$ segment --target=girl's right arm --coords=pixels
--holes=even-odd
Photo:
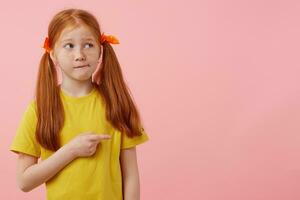
[[[67,144],[63,146],[48,158],[39,163],[37,162],[38,158],[23,153],[19,153],[17,168],[17,182],[20,189],[25,192],[28,192],[47,181],[51,178],[77,157],[84,157],[93,155],[96,150],[98,144],[101,140],[106,139],[110,139],[110,135],[102,134],[103,135],[95,134],[89,134],[82,134],[76,137]]]
[[[47,159],[37,164],[38,158],[26,154],[20,153],[19,154],[17,166],[17,182],[21,191],[28,192],[50,179],[52,177],[69,163],[76,158],[67,146],[63,146],[57,151],[53,154]]]

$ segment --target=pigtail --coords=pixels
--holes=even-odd
[[[112,47],[109,42],[103,42],[103,55],[102,62],[99,74],[100,83],[98,87],[100,92],[104,98],[106,105],[106,118],[112,125],[125,134],[125,133],[130,137],[141,135],[143,128],[139,125],[141,125],[140,115],[132,98],[131,97],[129,89],[124,81],[120,65],[117,58],[115,53]]]
[[[47,149],[54,151],[58,150],[60,147],[59,134],[64,122],[64,112],[62,103],[60,97],[60,91],[58,85],[57,73],[54,65],[50,57],[49,53],[45,52],[41,59],[39,67],[36,89],[37,116],[36,138],[40,145]]]

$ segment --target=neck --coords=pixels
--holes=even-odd
[[[62,82],[60,86],[63,91],[67,93],[67,94],[71,96],[78,97],[86,95],[91,92],[94,86],[93,85],[91,79],[83,81],[74,81],[76,80],[70,81],[71,80],[66,81],[62,80]]]

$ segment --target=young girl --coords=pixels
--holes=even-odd
[[[67,9],[56,14],[50,23],[48,29],[48,36],[45,40],[44,46],[46,50],[41,59],[39,68],[35,100],[31,101],[27,107],[10,148],[12,152],[18,153],[17,172],[17,182],[21,190],[27,192],[46,182],[47,200],[136,200],[140,198],[139,181],[139,176],[135,146],[144,142],[149,139],[143,128],[138,111],[131,97],[123,78],[120,66],[111,44],[119,44],[117,38],[101,33],[99,25],[95,17],[87,11],[76,9]],[[59,86],[56,69],[61,71],[62,81]],[[40,156],[42,161],[38,162]]]

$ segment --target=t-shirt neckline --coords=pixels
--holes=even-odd
[[[94,86],[92,89],[88,94],[82,96],[76,97],[77,96],[72,96],[68,94],[60,87],[58,88],[60,88],[60,92],[62,96],[66,99],[70,101],[82,101],[88,98],[93,95],[96,91],[96,89]]]

